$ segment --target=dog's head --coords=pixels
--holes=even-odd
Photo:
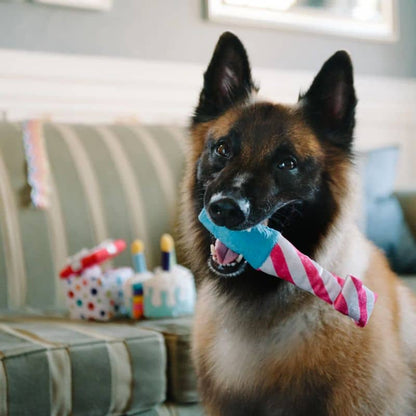
[[[350,163],[356,101],[351,60],[346,52],[338,51],[323,66],[308,91],[300,96],[297,104],[293,106],[281,105],[256,99],[257,88],[252,80],[250,66],[245,49],[237,37],[228,32],[223,34],[219,40],[210,63],[204,75],[204,83],[193,119],[192,129],[195,167],[193,179],[193,190],[195,214],[205,207],[214,223],[238,230],[250,228],[262,222],[268,222],[269,226],[279,230],[301,250],[311,255],[339,211],[340,198],[346,183],[346,170]],[[230,253],[218,243],[211,247],[210,267],[218,275],[240,275],[246,268],[244,260]]]

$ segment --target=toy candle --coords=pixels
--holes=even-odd
[[[362,327],[366,325],[373,310],[377,295],[369,289],[358,279],[353,276],[349,275],[344,279],[329,272],[307,256],[299,251],[277,231],[263,225],[258,225],[249,230],[241,231],[233,231],[213,223],[204,208],[199,216],[199,220],[212,234],[231,250],[244,256],[245,260],[255,269],[262,271],[267,274],[281,278],[314,295],[332,305],[334,309],[352,318],[358,326]]]
[[[161,250],[161,260],[162,268],[164,271],[168,271],[171,269],[172,261],[172,253],[174,249],[174,242],[172,236],[168,234],[163,234],[161,238],[160,244]]]
[[[147,271],[146,260],[145,261],[144,250],[144,245],[142,241],[140,240],[135,240],[132,244],[131,249],[133,266],[136,273],[143,273]]]
[[[132,277],[125,282],[124,289],[125,307],[129,316],[134,319],[140,319],[143,315],[143,282],[151,278],[153,274],[147,270],[146,262],[144,252],[144,243],[140,240],[135,240],[131,246],[132,260],[134,268],[136,272]]]

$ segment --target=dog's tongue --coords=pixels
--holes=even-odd
[[[238,254],[234,252],[223,244],[219,239],[216,239],[215,244],[215,250],[216,258],[219,264],[226,265],[231,263],[237,259],[238,255]]]

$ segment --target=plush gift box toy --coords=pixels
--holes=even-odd
[[[91,250],[84,249],[70,258],[66,267],[61,271],[60,276],[65,293],[71,319],[80,319],[105,321],[117,316],[123,315],[124,300],[123,285],[135,272],[129,267],[111,269],[107,271],[103,271],[100,264],[116,256],[125,249],[126,243],[122,240],[107,240]]]

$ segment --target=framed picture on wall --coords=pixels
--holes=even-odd
[[[242,24],[328,34],[333,35],[389,42],[396,41],[398,36],[397,0],[392,0],[207,0],[208,19],[214,21],[225,23],[238,23]]]
[[[33,0],[37,3],[60,6],[65,7],[70,7],[87,9],[94,10],[107,10],[111,9],[112,5],[112,0]]]

